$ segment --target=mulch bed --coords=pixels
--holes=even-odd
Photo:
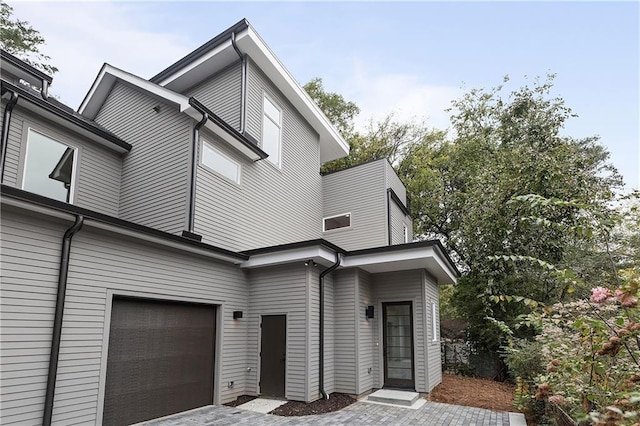
[[[482,408],[497,411],[507,411],[514,412],[518,411],[513,406],[514,391],[515,387],[509,383],[492,381],[493,380],[444,374],[442,383],[435,387],[426,399],[431,401]]]
[[[231,407],[236,407],[242,404],[246,403],[255,399],[259,397],[255,396],[243,395],[241,396],[240,396],[234,401],[227,403],[223,404],[223,405]]]
[[[268,413],[281,416],[302,416],[327,413],[337,411],[356,402],[356,399],[344,394],[336,393],[331,393],[328,400],[322,399],[309,403],[290,401]]]

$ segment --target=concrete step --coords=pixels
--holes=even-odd
[[[411,406],[419,399],[419,394],[415,392],[401,391],[395,390],[381,389],[369,395],[367,399],[370,401],[396,405]]]

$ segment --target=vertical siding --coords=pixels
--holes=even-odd
[[[285,314],[287,318],[287,337],[286,374],[286,399],[305,401],[307,396],[307,386],[305,379],[307,372],[307,328],[308,270],[303,264],[293,264],[250,270],[249,275],[249,301],[248,332],[246,345],[247,359],[247,364],[251,369],[248,375],[248,383],[247,392],[258,395],[260,339],[260,319],[262,315],[278,315]]]
[[[332,230],[324,233],[323,238],[347,250],[354,250],[388,245],[387,235],[385,169],[386,160],[383,159],[322,176],[323,194],[323,217],[331,216],[351,212],[351,228]]]
[[[376,318],[371,319],[367,319],[365,315],[365,308],[370,305],[375,305],[373,298],[373,290],[371,280],[371,275],[365,271],[358,270],[358,293],[359,297],[357,309],[357,313],[359,332],[359,337],[358,342],[359,348],[358,385],[357,393],[360,394],[368,391],[374,388],[374,378],[377,372],[377,361],[378,353],[376,344],[377,340],[377,325]],[[377,310],[374,306],[374,316],[379,316],[381,312],[375,312]]]
[[[357,317],[354,309],[356,302],[356,271],[352,269],[334,272],[334,371],[335,391],[350,394],[357,394],[356,385],[357,387],[356,326]]]
[[[433,341],[431,303],[435,301],[436,307],[436,329],[440,331],[439,287],[435,280],[431,279],[428,274],[424,273],[424,280],[427,309],[427,331],[426,336],[427,344],[428,366],[428,391],[430,391],[442,381],[442,369],[440,341]]]
[[[186,222],[192,122],[187,116],[178,112],[176,108],[144,94],[130,86],[120,83],[116,83],[95,120],[132,145],[132,151],[123,159],[123,166],[119,214],[121,218],[172,233],[178,233],[185,229]],[[160,105],[160,111],[156,113],[153,108]]]
[[[425,304],[423,298],[423,272],[420,270],[412,270],[410,271],[402,271],[374,274],[372,276],[374,298],[378,301],[378,306],[381,307],[381,303],[389,301],[411,301],[413,305],[414,351],[415,385],[417,392],[428,392],[427,377],[427,356],[425,352],[425,329],[424,314]],[[379,316],[378,323],[382,322],[382,311]]]
[[[203,236],[203,241],[232,250],[242,250],[321,238],[322,200],[321,178],[319,174],[320,156],[318,136],[309,125],[274,87],[258,69],[249,62],[248,82],[247,131],[260,140],[263,92],[267,92],[283,111],[282,168],[278,169],[268,160],[252,162],[207,131],[202,133],[202,137],[213,144],[216,148],[241,165],[241,184],[236,185],[201,166],[198,167],[195,231]]]
[[[243,273],[235,266],[93,230],[88,224],[73,238],[53,418],[55,424],[93,423],[97,421],[99,384],[102,365],[104,323],[107,313],[107,289],[159,295],[164,299],[189,298],[212,304],[224,301],[223,335],[224,347],[219,355],[221,364],[220,382],[216,384],[222,402],[227,402],[246,392],[246,323],[231,319],[230,311],[248,309],[247,295],[248,289]],[[39,424],[41,420],[50,344],[59,257],[59,247],[63,232],[71,223],[59,224],[50,218],[34,217],[4,209],[2,220],[3,267],[2,304],[2,353],[0,357],[2,368],[2,424]],[[234,380],[235,385],[231,390],[223,385]]]
[[[213,112],[232,126],[238,130],[240,126],[241,90],[241,63],[237,62],[184,93],[187,96],[194,97]]]
[[[20,158],[25,153],[24,145],[27,141],[29,127],[45,135],[78,149],[78,165],[75,190],[74,204],[114,216],[118,216],[122,159],[118,154],[100,145],[45,119],[39,117],[17,105],[13,111],[10,126],[3,183],[10,186],[18,187],[21,183],[21,176],[24,160]]]

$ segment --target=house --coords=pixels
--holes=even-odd
[[[76,113],[47,95],[52,78],[2,51],[2,263],[0,357],[0,424],[129,424],[206,405],[227,403],[244,394],[272,396],[311,402],[335,392],[360,395],[382,387],[405,388],[428,393],[441,379],[438,310],[438,285],[456,282],[457,270],[438,240],[414,242],[406,190],[385,158],[322,176],[321,164],[348,155],[347,144],[246,20],[241,21],[148,80],[105,63]]]

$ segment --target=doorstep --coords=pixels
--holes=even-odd
[[[381,389],[369,395],[361,400],[363,402],[374,403],[398,407],[416,409],[422,407],[426,402],[424,398],[420,398],[419,393],[415,392],[402,391],[385,389]]]
[[[280,399],[257,398],[245,403],[237,406],[236,408],[262,413],[266,414],[281,406],[288,402],[288,401]]]

